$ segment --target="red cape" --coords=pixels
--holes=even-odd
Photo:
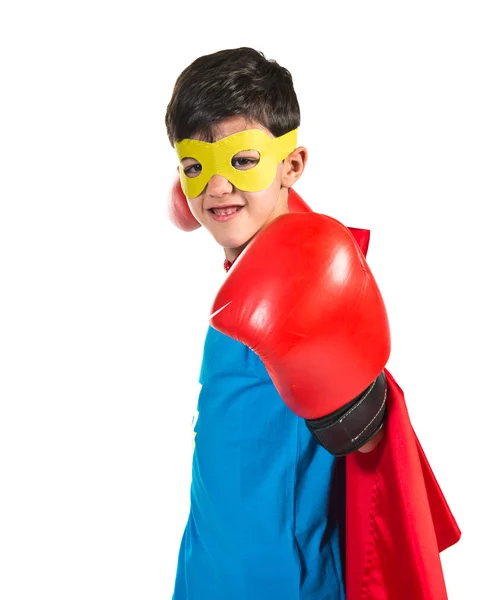
[[[367,454],[355,452],[345,458],[346,513],[345,524],[345,571],[347,600],[447,600],[447,595],[439,553],[459,540],[461,534],[411,425],[403,392],[389,372],[385,369],[388,384],[387,411],[384,436],[375,450]],[[366,257],[370,232],[349,227]]]

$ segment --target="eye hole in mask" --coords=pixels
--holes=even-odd
[[[241,171],[245,171],[251,169],[255,167],[259,164],[260,160],[260,153],[255,150],[246,150],[239,153],[232,158],[231,163],[234,168]]]
[[[260,154],[258,151],[249,149],[237,153],[231,160],[231,167],[240,171],[245,171],[254,168],[260,161]],[[189,178],[195,178],[201,175],[203,171],[202,165],[193,157],[183,158],[183,168],[185,175]]]

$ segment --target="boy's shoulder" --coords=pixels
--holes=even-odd
[[[289,212],[313,212],[311,208],[293,188],[290,188],[288,201],[289,205]],[[364,255],[366,256],[368,250],[370,237],[370,229],[365,229],[353,227],[347,227],[354,237]]]

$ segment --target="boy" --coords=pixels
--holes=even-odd
[[[411,509],[389,513],[395,501],[410,492],[396,474],[397,455],[387,430],[400,421],[402,438],[412,435],[400,410],[399,389],[385,368],[390,349],[388,321],[383,301],[361,250],[349,230],[332,218],[304,212],[308,207],[289,192],[306,167],[307,150],[296,143],[301,114],[289,71],[250,48],[237,48],[198,58],[179,75],[166,115],[167,133],[179,159],[180,186],[173,190],[173,220],[187,231],[201,224],[224,249],[227,278],[215,300],[204,351],[194,453],[190,513],[180,550],[173,600],[241,600],[245,599],[314,600],[354,598],[446,598],[437,550],[457,541],[459,532],[425,460],[411,440],[413,461],[406,473],[420,489]],[[423,541],[401,537],[417,519],[425,520],[426,543],[431,549],[420,558],[429,569],[425,583],[417,576],[417,561],[399,556]],[[330,485],[345,455],[348,490]],[[338,488],[337,504],[346,505],[347,521],[337,524],[332,514]],[[424,489],[439,516],[423,509]],[[438,519],[447,539],[433,539]],[[384,474],[387,494],[379,503]],[[347,542],[344,562],[339,550]],[[396,535],[398,549],[388,539]]]

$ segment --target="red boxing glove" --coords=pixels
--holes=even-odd
[[[190,210],[186,197],[181,188],[179,175],[176,176],[168,197],[168,210],[170,221],[180,229],[187,232],[193,231],[201,226],[195,218]],[[310,208],[298,194],[293,189],[289,189],[289,208],[290,212],[311,212]]]
[[[337,456],[346,454],[365,444],[381,426],[384,417],[386,393],[386,381],[382,371],[390,355],[390,331],[385,306],[376,282],[356,241],[348,229],[335,219],[316,213],[281,215],[265,227],[247,246],[232,267],[214,302],[210,322],[214,328],[250,347],[262,360],[279,393],[290,409],[305,419],[309,428],[323,446]]]
[[[186,197],[181,188],[179,175],[174,181],[168,196],[168,210],[169,218],[173,224],[182,230],[189,232],[195,230],[201,226],[191,212]]]

